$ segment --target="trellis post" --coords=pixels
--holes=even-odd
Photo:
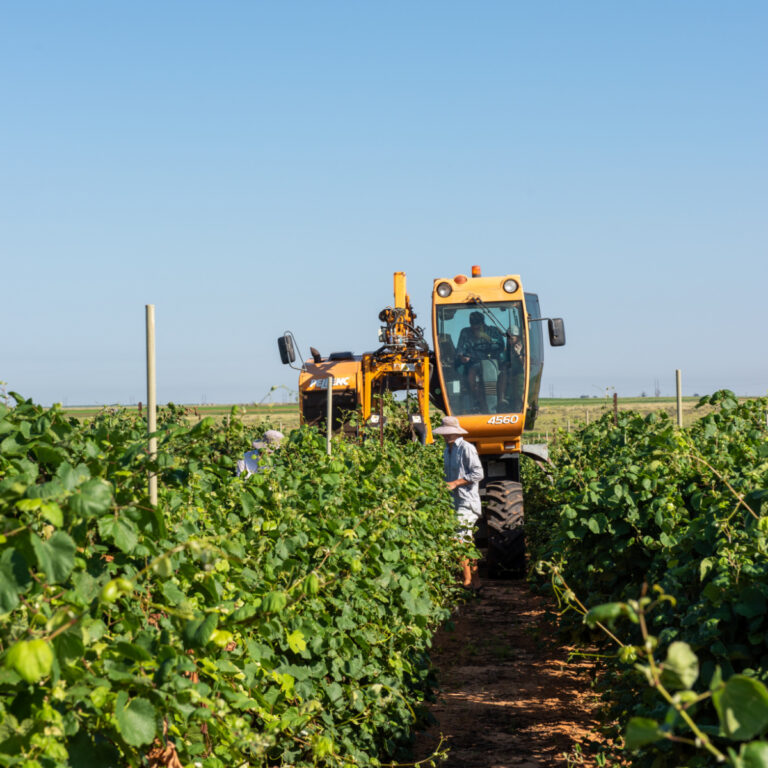
[[[147,367],[147,419],[148,441],[148,457],[151,462],[156,458],[157,450],[157,440],[154,434],[156,430],[156,418],[157,414],[156,393],[155,339],[155,305],[147,304],[146,309],[146,345]],[[158,501],[157,480],[157,475],[150,470],[148,474],[148,489],[150,505],[156,506]]]

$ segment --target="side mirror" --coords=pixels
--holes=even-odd
[[[562,318],[553,318],[548,320],[549,337],[551,346],[556,347],[565,345],[565,337],[564,322]]]
[[[290,364],[296,361],[296,357],[293,339],[289,333],[286,333],[277,340],[282,364]]]

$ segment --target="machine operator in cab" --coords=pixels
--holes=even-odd
[[[461,330],[456,351],[458,364],[463,365],[469,389],[476,406],[477,412],[484,413],[488,412],[484,383],[483,362],[489,360],[494,361],[494,370],[498,372],[498,362],[505,348],[504,336],[497,328],[487,325],[482,312],[476,310],[470,313],[470,326]]]

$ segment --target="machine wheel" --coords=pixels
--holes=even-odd
[[[491,578],[510,578],[522,576],[525,571],[524,511],[522,485],[518,482],[504,480],[487,483],[484,510],[484,515],[487,526],[487,555],[488,573]]]

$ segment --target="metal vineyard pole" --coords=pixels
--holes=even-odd
[[[683,428],[682,396],[681,383],[681,370],[676,368],[676,387],[677,409],[677,424],[679,428]]]
[[[155,459],[157,451],[157,439],[153,435],[156,431],[156,377],[155,354],[155,306],[147,304],[146,309],[146,343],[147,365],[147,427],[149,439],[148,444],[148,456],[151,461]],[[148,475],[148,489],[150,504],[156,506],[158,501],[157,480],[156,474],[150,471]]]

